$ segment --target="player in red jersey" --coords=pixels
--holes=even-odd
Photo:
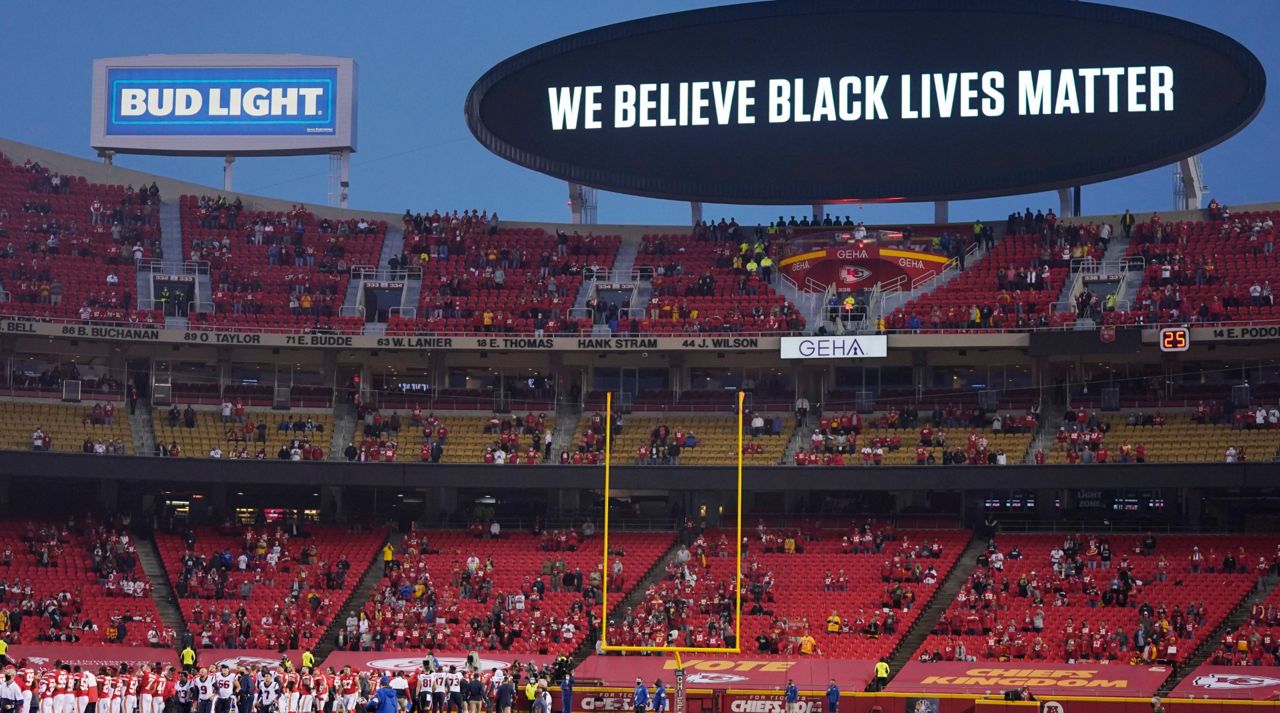
[[[38,676],[35,689],[40,702],[40,713],[53,713],[54,704],[53,700],[54,680],[57,672],[53,670],[46,670],[41,672]]]
[[[141,669],[141,672],[138,678],[136,691],[137,697],[137,706],[136,713],[152,713],[153,707],[153,691],[156,675],[149,664],[144,664]]]
[[[73,691],[74,679],[69,665],[63,664],[58,670],[54,677],[54,688],[53,692],[54,704],[54,713],[75,713],[75,697]]]
[[[283,674],[282,678],[283,686],[279,708],[279,713],[299,713],[300,689],[300,674],[292,670]]]
[[[315,677],[310,667],[303,667],[299,675],[298,692],[298,707],[296,710],[302,713],[312,713],[312,707],[314,703],[314,691]]]
[[[135,671],[130,671],[128,675],[123,680],[124,694],[122,706],[122,713],[137,713],[139,684],[140,682],[139,673]]]
[[[360,690],[360,686],[358,676],[353,673],[350,666],[345,666],[339,676],[339,680],[340,692],[342,696],[342,709],[350,713],[355,712],[357,705],[357,701]]]
[[[76,713],[84,713],[90,703],[96,704],[99,699],[96,676],[89,670],[77,670],[75,684],[76,692]]]
[[[114,675],[114,669],[109,667],[101,670],[97,678],[99,689],[99,698],[98,703],[95,709],[98,713],[113,713],[113,706],[115,706],[114,689],[116,683],[116,679]]]

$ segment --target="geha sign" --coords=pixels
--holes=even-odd
[[[475,84],[465,105],[470,129],[485,146],[511,161],[557,177],[611,190],[667,198],[744,203],[785,203],[817,200],[970,198],[1091,182],[1146,170],[1204,150],[1242,129],[1262,106],[1266,79],[1259,61],[1235,40],[1200,26],[1151,13],[1062,0],[1033,3],[1003,0],[975,4],[960,0],[820,0],[734,5],[653,17],[580,33],[530,49],[497,65]]]

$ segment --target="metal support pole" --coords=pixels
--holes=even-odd
[[[224,161],[223,190],[229,193],[233,191],[233,182],[234,164],[237,158],[233,155],[226,155]]]
[[[700,201],[690,201],[691,213],[691,225],[698,225],[703,219],[703,203]]]
[[[938,225],[949,223],[949,201],[935,201],[934,206],[934,223]]]
[[[341,151],[340,160],[340,184],[339,207],[344,209],[348,207],[349,188],[350,182],[349,178],[350,168],[350,150],[345,149]]]

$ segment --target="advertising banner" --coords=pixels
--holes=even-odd
[[[335,133],[337,117],[335,112],[337,67],[235,67],[225,68],[169,67],[120,67],[107,69],[109,100],[107,108],[106,131],[108,135],[255,135],[270,134],[310,135]]]
[[[158,662],[167,665],[179,663],[175,650],[164,648],[113,646],[97,646],[46,644],[16,644],[9,647],[7,656],[14,661],[25,659],[35,668],[50,667],[59,662],[96,671],[100,667],[126,663],[132,666]]]
[[[582,351],[603,352],[696,351],[775,351],[778,347],[778,337],[707,336],[679,337],[594,337],[560,336],[539,337],[511,335],[479,336],[444,336],[440,335],[388,336],[336,334],[292,334],[239,332],[198,329],[188,331],[169,329],[147,324],[113,325],[86,323],[54,323],[0,316],[0,333],[19,336],[169,344],[268,347],[297,347],[343,349],[382,349],[416,351]]]
[[[1174,689],[1170,697],[1175,699],[1180,698],[1241,699],[1259,701],[1274,701],[1280,699],[1280,667],[1226,666],[1202,665],[1186,676]]]
[[[457,666],[461,669],[467,662],[468,652],[436,652],[428,651],[397,650],[393,651],[369,652],[334,651],[320,665],[340,669],[344,666],[350,666],[357,671],[413,671],[422,666],[423,660],[433,655],[443,667]],[[478,664],[481,671],[489,671],[494,668],[507,669],[517,660],[523,663],[533,663],[540,666],[553,662],[555,657],[542,655],[514,654],[507,652],[480,652]]]
[[[1107,696],[1149,696],[1154,694],[1171,672],[1165,666],[1146,666],[1047,663],[1038,661],[1019,664],[964,662],[925,663],[913,661],[904,666],[886,689],[891,692],[999,695],[1008,690],[1026,686],[1041,700],[1050,695]]]
[[[824,691],[831,678],[835,678],[843,690],[863,690],[872,676],[874,661],[834,659],[809,659],[797,660],[737,658],[683,658],[687,688],[719,688],[770,691],[781,691],[790,678],[801,690]],[[649,683],[659,678],[669,682],[674,681],[675,661],[670,658],[648,657],[627,657],[592,655],[574,672],[581,683],[598,682],[603,685],[633,686],[637,676]]]
[[[201,649],[197,651],[199,664],[203,666],[218,667],[224,664],[232,667],[263,666],[276,666],[287,656],[294,667],[300,667],[303,650],[297,649],[292,649],[282,653],[272,649]]]
[[[107,58],[94,60],[90,145],[96,149],[135,153],[211,155],[290,155],[355,149],[356,124],[356,65],[350,58],[275,54],[194,54]]]
[[[808,279],[825,286],[835,282],[838,289],[847,290],[871,287],[878,283],[884,283],[904,277],[908,286],[923,278],[943,270],[949,259],[940,255],[909,250],[888,249],[869,244],[861,246],[832,247],[796,254],[779,261],[780,270],[798,284],[805,285]]]
[[[784,337],[780,338],[780,354],[782,359],[834,359],[883,358],[887,356],[887,337],[882,335],[863,335],[861,336],[836,336]]]

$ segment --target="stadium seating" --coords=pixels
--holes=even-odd
[[[378,266],[387,223],[380,221],[318,219],[301,205],[288,212],[245,211],[219,197],[183,195],[180,201],[185,259],[208,262],[214,311],[195,314],[196,323],[225,328],[288,330],[312,329],[318,326],[349,333],[361,333],[363,319],[339,316],[352,266]]]
[[[409,263],[423,269],[423,287],[416,317],[391,317],[387,327],[387,334],[407,334],[423,332],[533,334],[540,330],[545,334],[577,334],[590,331],[590,319],[570,314],[585,274],[610,270],[621,240],[616,236],[550,234],[540,228],[500,228],[477,215],[463,220],[455,214],[451,223],[436,219],[435,226],[416,233],[407,221],[406,251]],[[500,270],[504,279],[500,286],[495,278]]]
[[[647,448],[655,442],[654,435],[659,428],[666,427],[668,432],[667,443],[674,443],[679,435],[685,436],[679,456],[679,465],[732,465],[736,463],[735,450],[737,446],[737,416],[669,413],[659,416],[643,414],[625,416],[622,431],[616,434],[611,450],[612,463],[625,465],[644,464],[664,465],[669,463],[660,452],[654,459]],[[755,437],[750,436],[751,413],[744,417],[744,462],[749,465],[773,465],[778,463],[794,431],[794,418],[789,415],[762,414],[766,421],[777,426],[777,431]],[[595,460],[600,462],[604,447],[601,430],[594,436],[585,435],[597,425],[594,420],[599,414],[584,413],[576,428],[569,454],[570,462],[577,462],[575,456],[597,453]],[[640,462],[639,449],[646,446],[644,462]],[[553,454],[554,458],[563,459],[562,454]],[[584,458],[584,462],[591,463],[593,458]]]
[[[1271,323],[1280,318],[1277,304],[1271,295],[1272,281],[1280,271],[1280,255],[1274,252],[1276,233],[1274,225],[1280,218],[1280,211],[1246,212],[1196,221],[1166,222],[1157,215],[1135,227],[1128,254],[1145,257],[1146,266],[1136,302],[1129,310],[1107,315],[1107,322],[1113,324],[1217,324],[1229,322]],[[1250,292],[1256,285],[1259,295]]]
[[[1276,548],[1275,536],[1160,535],[1152,555],[1143,554],[1143,535],[1086,535],[1077,544],[1081,573],[1062,573],[1054,567],[1054,547],[1062,548],[1069,535],[1053,534],[1036,535],[1002,534],[996,538],[997,547],[983,557],[1001,559],[975,569],[961,595],[944,613],[933,635],[928,637],[917,653],[922,656],[956,657],[961,643],[967,656],[977,660],[1042,659],[1048,661],[1102,659],[1136,663],[1143,661],[1184,661],[1249,591],[1259,575],[1250,565],[1263,555],[1269,565]],[[1151,605],[1150,628],[1170,633],[1153,637],[1157,649],[1144,653],[1134,639],[1144,605]],[[1121,570],[1130,570],[1133,584],[1126,603],[1113,596]],[[1223,573],[1220,558],[1235,552],[1242,571]],[[1022,593],[1027,588],[1041,591],[1042,605]],[[1103,566],[1104,543],[1111,549],[1110,566]],[[1056,555],[1063,564],[1073,561],[1071,555]],[[1043,619],[1040,632],[1035,630],[1038,617]],[[1188,607],[1203,608],[1200,614],[1190,612]]]
[[[1110,429],[1100,437],[1100,441],[1093,449],[1097,453],[1105,449],[1107,463],[1136,462],[1140,454],[1144,462],[1155,463],[1199,462],[1225,462],[1228,449],[1235,449],[1234,461],[1271,460],[1280,448],[1280,428],[1238,428],[1229,423],[1197,423],[1192,412],[1160,413],[1163,425],[1131,423],[1125,414],[1104,414],[1105,420],[1111,423]],[[1046,457],[1048,463],[1067,463],[1078,460],[1069,453],[1073,447],[1069,432],[1063,426]],[[1076,444],[1075,451],[1079,451],[1083,444]]]
[[[1001,274],[1010,269],[1025,270],[1039,263],[1044,249],[1039,235],[1009,234],[996,243],[989,253],[977,260],[970,259],[964,271],[944,284],[921,295],[895,311],[886,319],[888,329],[896,331],[977,331],[1066,326],[1074,322],[1074,314],[1054,312],[1052,305],[1062,287],[1064,268],[1051,268],[1049,282],[1041,281],[1042,289],[1001,289]],[[918,320],[918,325],[913,324],[912,317]]]
[[[363,610],[371,638],[380,631],[386,637],[386,649],[506,650],[519,654],[567,655],[588,637],[589,616],[594,616],[600,598],[588,599],[580,590],[599,582],[602,553],[598,536],[580,541],[575,533],[549,532],[541,537],[526,533],[504,533],[497,539],[481,536],[489,531],[478,525],[470,531],[422,531],[410,534],[400,566],[386,575]],[[623,590],[649,570],[674,541],[669,533],[610,533],[611,563],[622,562],[621,582],[611,576],[610,602],[619,602]],[[562,586],[564,574],[581,576],[584,587]],[[495,629],[491,618],[496,606],[505,609],[503,626]],[[535,581],[541,579],[545,590],[536,596]],[[350,642],[359,644],[359,630],[351,632]],[[431,610],[439,623],[432,627],[428,621]],[[552,581],[556,573],[561,574],[561,584]]]
[[[949,571],[971,535],[962,531],[894,531],[891,527],[871,523],[848,530],[772,529],[760,525],[749,534],[743,561],[744,594],[741,650],[754,656],[782,656],[813,655],[833,658],[874,659],[891,653]],[[679,551],[667,565],[667,577],[657,588],[648,590],[640,605],[631,611],[615,612],[609,635],[613,643],[656,644],[672,623],[661,613],[667,603],[682,599],[691,602],[677,620],[694,632],[692,640],[672,643],[706,646],[715,642],[701,636],[709,620],[719,618],[731,629],[734,567],[732,532],[710,531],[691,544],[687,566],[681,567]],[[816,650],[804,653],[802,638],[807,634],[813,638]],[[891,610],[894,620],[886,631],[883,627]],[[796,551],[787,553],[788,541],[795,541]],[[934,544],[940,547],[940,557],[932,556]],[[884,538],[878,551],[874,541]],[[685,578],[694,574],[696,583]]]
[[[164,627],[137,559],[137,553],[125,530],[115,525],[73,518],[68,522],[0,522],[0,605],[4,610],[5,639],[11,644],[62,644],[72,646],[115,644],[138,646],[146,644],[154,631],[154,642],[172,644],[175,634]],[[101,552],[100,564],[94,565],[95,549]]]
[[[138,259],[156,257],[159,249],[158,196],[128,186],[91,184],[80,176],[61,176],[35,164],[14,165],[7,157],[0,157],[0,289],[0,313],[28,317],[128,323],[153,323],[161,321],[157,313],[136,311],[135,254]]]
[[[693,235],[644,235],[634,267],[651,274],[652,297],[647,305],[633,305],[629,320],[620,320],[623,331],[658,335],[715,332],[773,333],[803,330],[804,321],[791,304],[758,275],[748,276],[744,267],[735,267],[733,261],[739,250],[733,240],[708,241],[695,239]]]
[[[543,461],[543,431],[555,429],[555,415],[543,415],[543,430],[534,427],[535,433],[525,433],[523,428],[508,430],[505,438],[502,430],[489,428],[493,420],[504,421],[511,417],[500,415],[474,415],[450,412],[425,412],[416,426],[411,411],[367,411],[358,425],[355,445],[358,460],[374,462],[425,462],[430,460],[429,449],[432,442],[439,441],[441,433],[445,435],[442,456],[438,462],[443,464],[494,463],[494,452],[502,447],[504,463],[531,465]],[[397,416],[401,424],[398,432],[391,429],[392,415]],[[528,458],[531,447],[537,458]],[[518,454],[516,458],[508,460],[513,452]]]
[[[385,530],[358,531],[322,526],[306,527],[299,536],[291,537],[281,528],[268,525],[257,527],[200,528],[183,535],[157,533],[156,543],[185,620],[200,646],[216,648],[311,648],[354,589],[388,535]]]
[[[224,422],[218,410],[192,408],[194,415],[194,427],[186,427],[186,407],[179,409],[175,406],[178,412],[174,421],[176,425],[170,425],[170,413],[159,409],[153,412],[152,421],[157,447],[178,446],[178,456],[207,458],[215,447],[223,451],[225,458],[236,458],[235,453],[242,450],[248,454],[240,457],[255,458],[261,449],[266,459],[277,459],[281,447],[290,447],[295,439],[320,449],[319,459],[326,459],[335,416],[332,411],[246,411],[245,423]],[[316,456],[304,447],[303,460],[314,460]],[[263,440],[258,440],[259,424],[266,426]],[[286,433],[280,426],[287,421],[290,427]],[[233,432],[242,438],[231,438]]]
[[[63,453],[85,453],[85,443],[89,442],[91,449],[100,442],[104,447],[114,442],[124,452],[115,454],[134,454],[134,446],[125,405],[118,402],[111,403],[115,412],[110,426],[103,421],[95,424],[91,418],[95,404],[66,405],[58,403],[24,401],[16,402],[5,401],[0,404],[0,447],[9,450],[33,450],[33,434],[37,428],[50,438],[49,451]]]
[[[1220,665],[1239,665],[1276,666],[1280,662],[1277,636],[1280,632],[1280,590],[1273,590],[1265,599],[1253,606],[1245,623],[1224,635],[1219,646],[1212,651],[1208,663]],[[1271,573],[1276,575],[1279,558],[1275,555],[1271,559]]]

